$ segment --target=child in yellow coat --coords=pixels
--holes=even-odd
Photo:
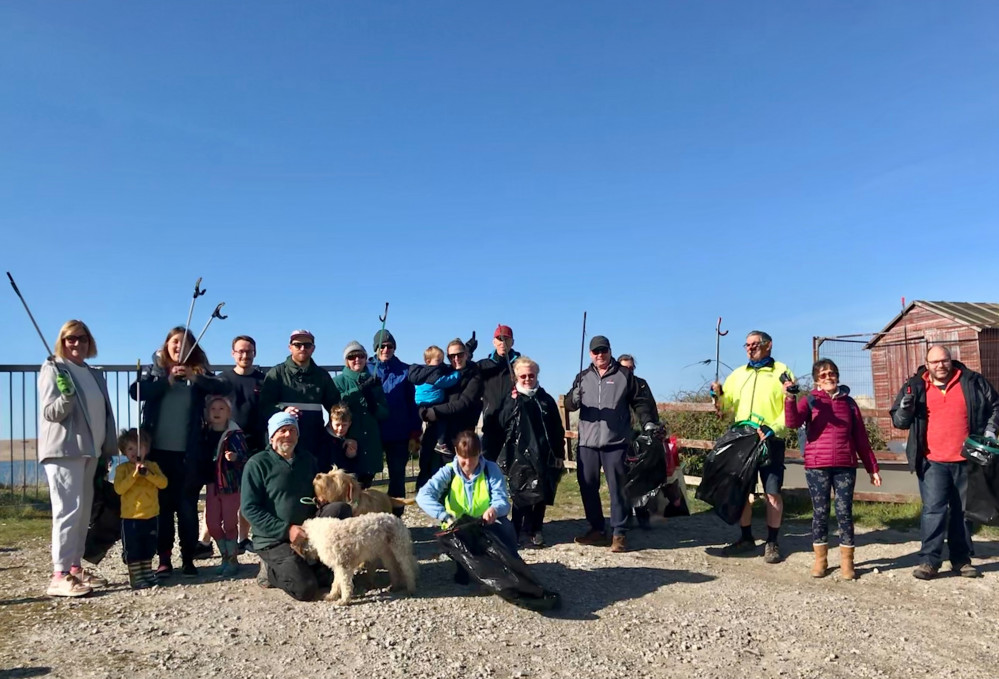
[[[155,462],[147,462],[146,458],[151,442],[149,432],[132,429],[122,431],[117,440],[118,449],[129,460],[115,469],[114,489],[121,497],[122,538],[125,558],[128,567],[129,583],[133,590],[156,586],[157,582],[151,563],[156,552],[159,509],[159,491],[167,486],[168,480]]]

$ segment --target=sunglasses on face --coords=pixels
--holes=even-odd
[[[298,349],[311,349],[315,347],[314,343],[310,342],[292,342],[291,345]]]
[[[511,342],[512,338],[507,336],[498,336],[496,339],[503,343]]]
[[[519,380],[526,381],[532,380],[536,378],[538,376],[535,374],[527,373],[529,374],[525,374],[519,375],[517,376]]]
[[[89,342],[89,338],[85,335],[68,335],[63,338],[63,341],[69,344],[77,344],[82,343]]]
[[[460,353],[448,354],[448,358],[451,359],[456,359],[462,357],[463,357],[467,354],[464,352],[458,352]]]
[[[347,356],[347,360],[349,361],[366,360],[366,354],[352,354]]]
[[[839,375],[837,373],[829,371],[819,372],[818,377],[819,379],[836,378],[838,379]]]
[[[395,349],[395,345],[391,344],[381,344],[378,349],[384,350]]]
[[[592,350],[590,351],[595,355],[600,355],[604,354],[609,353],[609,348],[604,347],[600,347]]]

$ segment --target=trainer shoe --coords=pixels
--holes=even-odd
[[[269,589],[273,587],[269,581],[266,564],[262,560],[260,563],[260,569],[256,578],[257,585],[264,589]]]
[[[969,578],[977,578],[982,576],[978,569],[972,566],[970,562],[964,564],[952,566],[952,571],[959,576]]]
[[[915,568],[912,573],[915,578],[922,580],[930,580],[934,578],[938,575],[938,568],[926,563],[922,563]]]
[[[193,562],[194,561],[187,561],[183,563],[181,574],[182,572],[182,576],[189,578],[198,576],[198,570]]]
[[[615,535],[612,539],[610,551],[614,553],[621,553],[629,551],[628,548],[626,536],[622,535]]]
[[[745,539],[741,537],[736,541],[726,546],[722,550],[722,556],[733,556],[751,553],[756,551],[757,547],[756,541],[753,539]]]
[[[612,543],[603,531],[592,529],[582,535],[574,538],[574,542],[581,545],[590,546],[595,546],[604,547],[608,546]]]
[[[251,553],[255,553],[251,539],[247,538],[243,540],[238,542],[238,554],[241,555],[247,552]]]
[[[195,546],[193,553],[192,558],[198,560],[214,558],[214,551],[211,543],[205,543],[198,541]]]
[[[92,589],[91,587],[80,582],[72,574],[65,574],[59,577],[53,577],[46,591],[46,595],[52,597],[80,597],[91,593]]]
[[[775,564],[780,562],[782,557],[780,551],[778,543],[774,542],[765,542],[764,557],[765,564]]]
[[[71,574],[76,580],[82,584],[93,588],[104,587],[108,585],[108,580],[100,575],[91,572],[84,569],[76,570],[71,570]]]

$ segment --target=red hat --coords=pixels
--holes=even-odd
[[[494,332],[494,338],[505,337],[509,337],[512,341],[513,337],[513,332],[510,326],[499,324]]]

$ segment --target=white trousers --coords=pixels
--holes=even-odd
[[[85,548],[85,543],[90,521],[94,494],[94,479],[98,461],[96,457],[47,459],[42,463],[48,481],[52,511],[52,559],[54,572],[69,571],[72,566],[80,566]]]

